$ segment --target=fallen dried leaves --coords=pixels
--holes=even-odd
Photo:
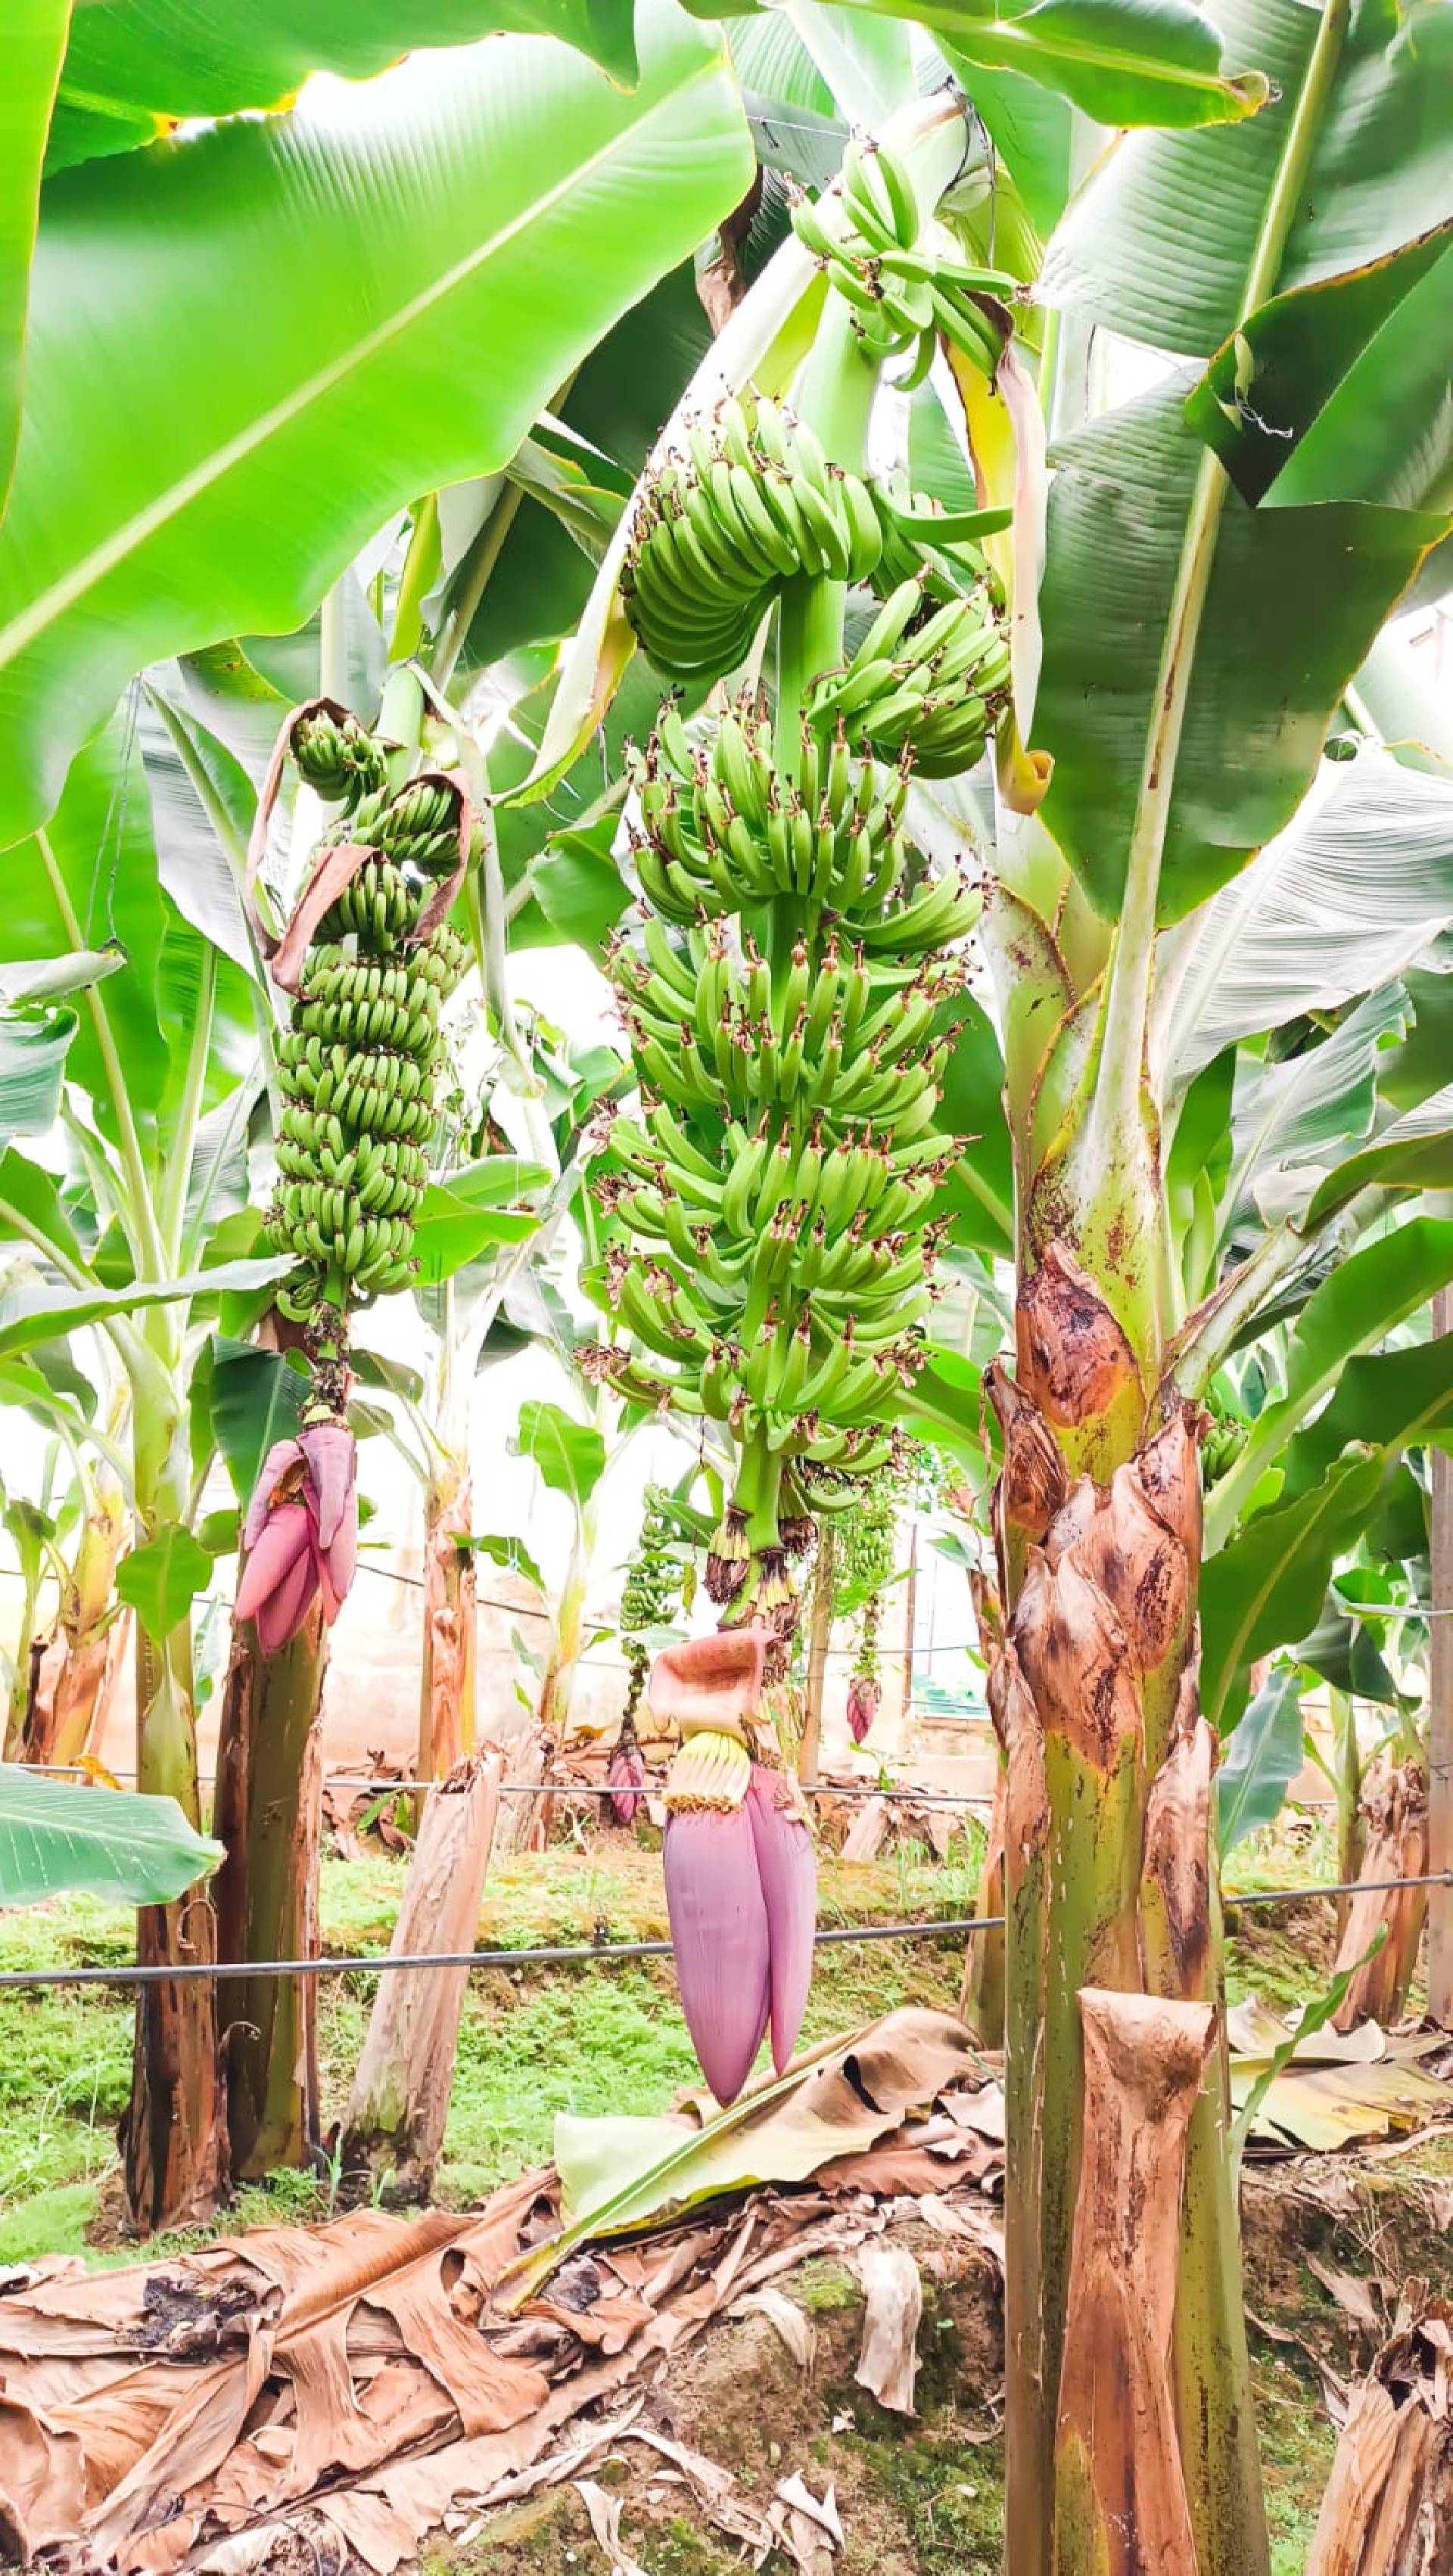
[[[856,2158],[824,2120],[823,2167],[681,2216],[640,2241],[574,2248],[528,2301],[507,2308],[499,2292],[510,2267],[560,2230],[559,2182],[553,2167],[520,2178],[474,2213],[427,2212],[409,2221],[365,2210],[310,2228],[267,2229],[161,2264],[94,2276],[69,2256],[0,2276],[0,2547],[30,2565],[42,2551],[58,2576],[164,2576],[187,2560],[217,2576],[329,2576],[349,2558],[389,2576],[440,2522],[457,2528],[542,2486],[578,2483],[602,2550],[621,2576],[633,2576],[596,2470],[622,2444],[643,2444],[688,2486],[697,2513],[759,2558],[780,2547],[806,2576],[821,2576],[842,2542],[835,2505],[788,2477],[766,2507],[740,2490],[729,2472],[644,2421],[639,2386],[722,2310],[750,2298],[810,2366],[810,2327],[772,2285],[811,2255],[853,2256],[884,2234],[899,2173],[929,2174],[942,2232],[975,2240],[996,2260],[997,2215],[984,2193],[1003,2173],[993,2144],[932,2098],[927,2117],[910,2114]],[[893,2067],[907,2103],[915,2048],[969,2108],[962,2034],[944,2016],[894,2015],[852,2041],[854,2063]],[[895,2180],[873,2178],[882,2157]]]

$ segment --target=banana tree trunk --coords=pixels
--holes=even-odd
[[[474,1748],[476,1720],[475,1693],[476,1580],[473,1553],[458,1543],[471,1530],[471,1492],[467,1464],[455,1455],[440,1456],[425,1495],[424,1624],[417,1775],[423,1780],[442,1780]]]
[[[1004,2047],[1006,1940],[1001,1926],[967,1936],[959,2015],[986,2049]],[[1003,1917],[1006,1907],[1005,1841],[1008,1784],[1007,1757],[1001,1714],[992,1691],[989,1695],[996,1761],[993,1797],[975,1911],[984,1918]],[[977,1638],[987,1668],[992,1669],[1004,1649],[1003,1604],[983,1572],[971,1569],[968,1580]],[[971,1496],[956,1498],[956,1508],[969,1508]]]
[[[118,1611],[113,1599],[114,1572],[127,1543],[126,1513],[119,1481],[103,1466],[86,1494],[84,1521],[55,1628],[33,1665],[19,1758],[37,1765],[74,1765],[89,1754],[100,1737],[125,1646],[127,1613]]]
[[[960,1999],[960,2016],[985,2049],[1003,2046],[1005,1998],[1005,1934],[1001,1927],[968,1934]],[[1005,1845],[1007,1777],[1002,1758],[996,1769],[994,1795],[975,1911],[985,1919],[1003,1915],[1005,1904]]]
[[[1363,1800],[1363,1774],[1356,1722],[1356,1702],[1349,1694],[1333,1689],[1328,1691],[1333,1743],[1333,1768],[1337,1813],[1337,1880],[1348,1885],[1362,1876],[1367,1824]],[[1346,1929],[1350,1899],[1336,1900],[1339,1944]]]
[[[227,2135],[219,2053],[215,1982],[205,1976],[175,1981],[164,1978],[137,1989],[131,2096],[122,2131],[126,2191],[132,2222],[142,2233],[187,2224],[212,2216],[224,2197],[228,2181]],[[140,1791],[173,1796],[194,1826],[201,1826],[190,1614],[158,1644],[138,1620],[136,1632],[137,1769]],[[186,1514],[189,1486],[185,1407],[173,1375],[159,1368],[137,1392],[134,1472],[138,1544]],[[206,1965],[216,1959],[216,1920],[207,1889],[199,1883],[171,1905],[144,1907],[138,1913],[137,1957],[142,1966]]]
[[[215,1881],[218,1957],[225,1962],[314,1957],[320,1948],[317,1901],[321,1811],[321,1704],[327,1648],[320,1601],[295,1637],[271,1657],[261,1654],[253,1622],[235,1625],[221,1715],[213,1830],[228,1852]],[[228,1981],[224,1989],[228,2132],[233,2175],[255,2179],[282,2165],[305,2166],[317,2155],[320,2137],[315,1977]]]
[[[1353,1970],[1352,1982],[1334,2017],[1334,2027],[1346,2033],[1371,2018],[1386,2028],[1405,2013],[1427,1911],[1426,1887],[1379,1888],[1377,1882],[1425,1876],[1429,1867],[1429,1801],[1427,1772],[1415,1758],[1395,1765],[1382,1758],[1371,1766],[1364,1791],[1365,1846],[1358,1875],[1371,1883],[1350,1900],[1334,1971]],[[1367,1955],[1380,1930],[1385,1936],[1375,1956]]]
[[[404,2195],[427,2194],[443,2140],[460,2023],[470,1971],[460,1968],[382,1974],[342,2130],[340,2154],[345,2177],[352,2186],[366,2173],[391,2177],[391,2188]],[[495,1831],[502,1763],[498,1753],[464,1762],[429,1798],[407,1877],[389,1956],[468,1952],[475,1946],[481,1898]]]
[[[1186,1405],[1153,1422],[1142,1365],[1108,1300],[1062,1244],[1051,1239],[1026,1259],[1018,1304],[1016,1377],[990,1373],[1005,1446],[996,1510],[1006,1634],[990,1665],[990,1699],[1005,1752],[1007,2234],[1007,2566],[1014,2576],[1123,2576],[1152,2565],[1200,2576],[1264,2576],[1268,2555],[1251,2409],[1235,2213],[1230,2192],[1210,1792],[1216,1747],[1195,1695],[1195,1603],[1201,1542],[1197,1412]],[[1088,2319],[1104,2313],[1093,2349],[1121,2392],[1113,2404],[1085,2378]]]
[[[44,1573],[43,1562],[38,1554],[23,1567],[24,1581],[13,1659],[3,1744],[3,1759],[10,1762],[21,1757],[29,1706],[34,1696],[44,1641],[38,1633],[38,1611]]]

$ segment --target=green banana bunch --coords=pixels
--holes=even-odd
[[[1012,524],[1012,508],[996,507],[950,512],[932,498],[914,491],[906,472],[898,468],[874,478],[870,486],[882,533],[882,549],[872,582],[877,595],[885,601],[906,579],[919,578],[927,600],[943,604],[967,592],[980,582],[986,583],[995,609],[1002,612],[1005,604],[1002,586],[986,560],[981,541]]]
[[[852,758],[848,749],[845,715],[826,742],[804,721],[795,770],[783,775],[773,761],[772,728],[746,694],[724,712],[708,748],[693,750],[675,706],[665,705],[643,753],[627,745],[628,774],[636,793],[640,829],[632,827],[632,847],[644,894],[662,918],[682,925],[778,896],[802,898],[828,909],[843,921],[875,917],[906,875],[906,852],[900,828],[907,792],[907,773]]]
[[[1214,1390],[1206,1398],[1212,1423],[1203,1440],[1201,1451],[1203,1482],[1208,1491],[1230,1471],[1246,1444],[1249,1434],[1249,1425],[1238,1413],[1222,1404]]]
[[[830,463],[814,433],[777,404],[752,393],[723,401],[711,422],[688,425],[685,454],[652,470],[641,490],[621,578],[622,599],[631,625],[656,668],[674,678],[731,671],[744,660],[782,584],[803,574],[857,582],[870,576],[881,552],[881,525],[866,483]]]
[[[283,1104],[277,1148],[279,1181],[267,1222],[270,1240],[295,1257],[298,1267],[278,1301],[301,1320],[325,1303],[339,1307],[403,1285],[412,1274],[413,1221],[429,1175],[426,1143],[434,1124],[433,1091],[441,1051],[440,1010],[464,970],[468,951],[446,922],[420,933],[435,881],[457,863],[463,801],[452,781],[425,775],[391,791],[386,780],[386,748],[351,716],[324,707],[298,720],[288,744],[300,776],[344,806],[324,842],[367,847],[370,853],[326,910],[305,956],[291,1018],[277,1050]]]
[[[707,1589],[738,1619],[763,1620],[785,1639],[798,1613],[787,1557],[810,1542],[816,1516],[852,1509],[862,1484],[895,1456],[895,1439],[877,1427],[895,1391],[917,1368],[941,1236],[930,1209],[955,1155],[933,1128],[964,970],[950,949],[977,915],[978,891],[962,878],[929,879],[899,828],[901,777],[832,743],[821,780],[827,904],[784,869],[778,822],[803,810],[804,765],[782,774],[749,702],[723,715],[710,750],[694,756],[670,708],[641,766],[642,785],[674,786],[684,866],[706,867],[716,848],[736,850],[736,910],[774,896],[800,900],[804,929],[769,965],[749,926],[728,914],[729,883],[684,924],[685,899],[647,917],[640,936],[618,940],[609,964],[641,1085],[641,1118],[614,1117],[596,1192],[613,1225],[603,1271],[604,1296],[637,1349],[598,1352],[595,1367],[625,1394],[728,1425],[743,1455],[737,1490],[706,1562]],[[843,868],[871,812],[882,808],[867,873],[860,853],[842,915]],[[714,804],[728,778],[735,786],[730,844]],[[802,761],[819,757],[809,732]]]
[[[340,707],[321,704],[301,714],[290,731],[289,746],[298,777],[328,802],[349,800],[381,790],[386,776],[386,749],[350,712]]]
[[[628,825],[644,921],[615,942],[608,964],[637,1077],[639,1112],[612,1114],[591,1180],[607,1221],[592,1289],[618,1329],[584,1364],[634,1402],[722,1427],[735,1469],[704,1577],[726,1625],[766,1626],[770,1680],[781,1678],[799,1607],[792,1567],[824,1516],[853,1516],[869,1482],[900,1459],[891,1421],[921,1361],[943,1234],[934,1210],[958,1151],[936,1124],[979,889],[965,869],[934,873],[905,830],[910,778],[972,767],[1011,699],[1004,594],[981,549],[1006,513],[939,510],[898,473],[870,480],[856,469],[865,441],[864,365],[912,348],[923,367],[943,334],[993,372],[1005,334],[1005,276],[932,259],[907,171],[889,150],[854,142],[835,187],[793,217],[854,323],[830,300],[803,397],[843,442],[842,461],[829,460],[811,425],[751,389],[684,427],[673,457],[646,470],[634,506],[620,588],[631,627],[655,664],[673,678],[721,680],[746,661],[781,594],[775,719],[746,691],[689,732],[672,700],[642,749],[628,748]],[[841,643],[849,585],[868,593],[871,614],[852,651]]]
[[[884,362],[912,350],[913,361],[901,384],[909,389],[926,378],[940,334],[991,378],[1006,342],[1003,327],[980,299],[1002,300],[1018,293],[1018,281],[1007,272],[927,255],[918,245],[921,225],[911,177],[889,144],[858,137],[848,142],[840,174],[815,202],[801,194],[790,207],[794,231],[849,308],[854,331],[872,356]]]
[[[631,1679],[624,1717],[634,1720],[651,1663],[651,1647],[645,1642],[652,1632],[668,1625],[681,1607],[682,1565],[673,1545],[674,1533],[655,1497],[655,1490],[648,1487],[641,1531],[622,1586],[619,1627]]]
[[[987,578],[928,611],[924,584],[916,572],[900,582],[880,608],[850,660],[839,671],[818,677],[808,696],[807,716],[818,730],[849,721],[879,759],[909,754],[920,775],[946,777],[974,765],[1009,699],[1010,652],[1001,614]]]

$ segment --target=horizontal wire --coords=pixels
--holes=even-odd
[[[392,1972],[404,1969],[470,1969],[612,1963],[672,1955],[669,1939],[626,1943],[601,1942],[458,1952],[323,1956],[283,1961],[195,1962],[0,1972],[0,1991],[68,1986],[133,1987],[202,1981],[233,1982],[258,1978]],[[814,1933],[815,1946],[950,1937],[1005,1927],[1005,1916],[991,1915],[827,1928]],[[1453,1885],[1453,1871],[1409,1877],[1222,1896],[1227,1910],[1422,1886]]]
[[[870,1783],[824,1783],[802,1788],[804,1796],[900,1802],[957,1809],[990,1808],[992,1797],[902,1785],[880,1788]],[[406,1797],[432,1796],[448,1785],[446,1781],[332,1772],[323,1775],[323,1789],[349,1787],[361,1792],[391,1793]],[[505,1780],[498,1784],[499,1794],[542,1797],[546,1795],[611,1797],[618,1793],[615,1784],[587,1782],[566,1777],[546,1778],[537,1782]],[[81,1765],[16,1764],[38,1776],[93,1781],[96,1775]],[[623,1790],[647,1797],[664,1795],[664,1780],[621,1783]],[[139,1775],[133,1770],[109,1770],[109,1776],[119,1781],[135,1781]]]
[[[811,1785],[797,1783],[805,1797],[902,1803],[959,1810],[989,1810],[993,1796],[900,1784],[883,1787],[864,1782],[842,1783],[830,1781]],[[323,1775],[323,1789],[346,1787],[362,1792],[391,1793],[412,1798],[433,1796],[447,1785],[444,1781],[331,1772]],[[500,1795],[610,1797],[617,1793],[613,1783],[593,1783],[558,1776],[537,1782],[505,1780],[498,1785]],[[93,1780],[95,1775],[82,1765],[34,1764],[17,1765],[43,1777]],[[1330,1798],[1290,1798],[1288,1803],[1299,1812],[1335,1809],[1337,1800]],[[665,1782],[649,1780],[622,1784],[625,1790],[649,1797],[664,1795]],[[129,1782],[139,1777],[134,1770],[106,1767],[112,1779]]]

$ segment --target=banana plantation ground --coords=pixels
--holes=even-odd
[[[1002,2546],[1002,2296],[997,2262],[899,2204],[889,2236],[915,2259],[923,2289],[912,2419],[879,2403],[855,2377],[864,2331],[864,2288],[850,2256],[814,2255],[782,2274],[779,2299],[725,2315],[659,2378],[648,2407],[662,2438],[732,2474],[742,2499],[767,2499],[793,2474],[835,2502],[843,2576],[995,2576]],[[1382,2341],[1406,2284],[1453,2292],[1453,2129],[1333,2156],[1252,2162],[1243,2190],[1255,2403],[1268,2474],[1273,2576],[1300,2576],[1337,2442],[1333,2414]],[[657,2114],[696,2078],[669,1960],[606,1968],[500,1968],[475,1975],[465,2010],[436,2202],[463,2209],[550,2155],[556,2113]],[[96,2269],[131,2261],[115,2138],[131,2075],[131,2007],[124,1994],[64,1991],[0,1994],[0,2268],[71,2252]],[[426,2576],[479,2569],[557,2576],[600,2561],[594,2516],[618,2511],[621,2555],[660,2576],[723,2576],[742,2559],[660,2454],[621,2451],[584,2482],[549,2485],[426,2551]],[[656,1838],[648,1827],[507,1860],[491,1874],[478,1936],[489,1947],[662,1938],[667,1918]],[[940,1937],[824,1950],[802,2038],[808,2046],[906,2001],[954,2011],[963,1964],[957,1939]],[[974,1824],[941,1861],[901,1849],[876,1864],[825,1863],[820,1906],[824,1926],[973,1912],[983,1841]],[[1324,1988],[1335,1942],[1331,1904],[1312,1898],[1272,1914],[1245,1915],[1229,1946],[1228,1993],[1292,2012]],[[131,1954],[127,1911],[77,1896],[0,1923],[0,1969],[120,1964]],[[404,1875],[404,1859],[366,1846],[361,1855],[323,1860],[322,1946],[335,1957],[386,1948]],[[373,1980],[347,1973],[322,1984],[320,2031],[325,2121],[339,2116],[364,2038]],[[337,2168],[242,2188],[216,2236],[328,2218],[338,2202]],[[1331,1855],[1327,1827],[1302,1821],[1253,1838],[1239,1857],[1238,1885],[1325,1882]],[[196,2229],[146,2249],[158,2267],[208,2239]]]

